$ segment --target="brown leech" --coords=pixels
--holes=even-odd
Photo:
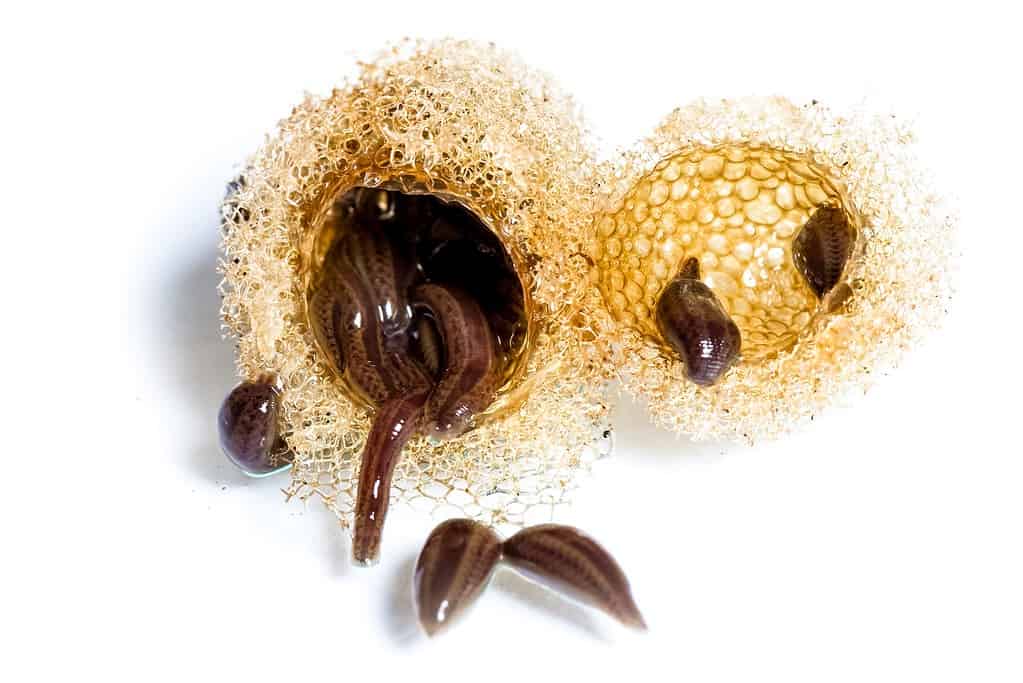
[[[469,428],[474,417],[488,407],[493,401],[499,380],[497,352],[487,319],[477,302],[461,289],[433,284],[424,284],[415,289],[412,297],[416,306],[425,308],[437,323],[440,340],[445,356],[443,369],[436,387],[427,400],[425,426],[437,438],[448,438],[460,435]]]
[[[376,406],[400,394],[430,388],[433,378],[409,355],[410,333],[413,315],[407,292],[416,274],[412,259],[395,247],[383,230],[357,229],[345,235],[332,246],[324,260],[319,282],[310,299],[309,307],[311,326],[320,345],[330,356],[338,371],[343,373],[354,389]]]
[[[501,541],[491,528],[468,519],[454,519],[443,522],[431,532],[418,558],[413,579],[413,598],[420,623],[427,635],[432,636],[447,626],[476,600],[487,584],[501,556]]]
[[[416,358],[435,380],[439,379],[444,362],[444,351],[439,331],[437,327],[437,322],[427,310],[420,308],[416,315],[412,333],[413,337],[413,343],[412,350]]]
[[[657,326],[664,340],[681,358],[688,378],[696,384],[708,386],[716,382],[738,358],[741,346],[741,335],[738,328],[728,315],[711,289],[699,279],[699,261],[692,256],[684,264],[678,276],[668,283],[657,302],[656,313]]]
[[[645,630],[646,624],[633,598],[628,580],[612,556],[596,541],[573,527],[554,524],[545,524],[524,529],[506,540],[502,547],[504,561],[529,578],[545,584],[581,602],[598,608],[628,627]]]
[[[218,428],[221,447],[226,456],[248,476],[259,477],[274,473],[289,465],[293,460],[293,455],[280,435],[278,421],[280,402],[279,394],[271,376],[263,376],[254,381],[244,382],[235,387],[223,401],[218,416]]]
[[[822,299],[838,284],[852,251],[855,235],[846,214],[841,208],[830,206],[821,206],[813,214],[793,241],[792,248],[793,263],[818,297]]]
[[[379,556],[383,527],[389,505],[391,485],[395,468],[400,459],[402,450],[407,441],[418,432],[429,390],[420,390],[396,397],[384,403],[376,412],[363,450],[358,488],[356,492],[353,543],[353,560],[363,566],[374,565]]]

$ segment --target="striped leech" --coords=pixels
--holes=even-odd
[[[357,564],[373,565],[378,559],[383,527],[388,508],[392,477],[404,446],[416,434],[426,434],[442,439],[456,437],[471,427],[475,416],[491,405],[498,387],[500,359],[487,318],[477,301],[457,285],[416,281],[421,275],[411,246],[382,225],[359,219],[382,193],[359,189],[353,226],[330,247],[309,302],[310,323],[318,342],[351,388],[377,409],[363,451],[355,507],[352,557]]]

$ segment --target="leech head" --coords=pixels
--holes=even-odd
[[[438,439],[447,439],[456,437],[469,430],[474,426],[475,414],[464,404],[458,404],[453,410],[436,417],[434,422],[429,425],[429,434]]]
[[[408,346],[408,337],[412,323],[413,315],[412,307],[404,302],[398,303],[388,300],[377,306],[377,310],[383,336],[385,350],[392,353],[404,353]]]

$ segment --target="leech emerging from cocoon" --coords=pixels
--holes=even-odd
[[[353,558],[357,564],[370,565],[378,559],[393,474],[407,440],[422,433],[440,439],[455,438],[474,426],[475,418],[491,404],[500,385],[507,360],[521,331],[521,285],[507,300],[493,293],[494,287],[464,281],[467,273],[486,270],[502,282],[508,279],[504,261],[460,223],[466,221],[463,210],[431,207],[423,198],[361,188],[346,196],[338,210],[347,225],[327,252],[309,300],[309,317],[316,339],[352,392],[376,408],[376,412],[363,452],[355,507]],[[472,260],[495,261],[497,268],[475,264]]]
[[[678,276],[668,283],[657,302],[656,311],[656,322],[664,340],[678,355],[684,365],[687,377],[696,384],[707,386],[714,384],[734,363],[739,356],[741,345],[741,335],[739,329],[728,315],[711,289],[701,282],[698,259],[691,257],[684,264]]]

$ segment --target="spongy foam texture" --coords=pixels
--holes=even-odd
[[[696,438],[726,438],[749,442],[788,431],[830,404],[862,391],[941,320],[952,296],[951,272],[956,217],[933,191],[914,154],[912,132],[898,119],[864,110],[837,115],[815,102],[801,108],[781,98],[748,98],[737,100],[693,103],[672,113],[651,136],[604,169],[607,192],[595,217],[588,253],[597,265],[590,277],[604,293],[595,309],[588,310],[626,391],[647,403],[655,423]],[[661,287],[690,255],[700,259],[708,283],[743,330],[744,358],[715,385],[705,389],[685,380],[683,364],[659,338],[650,311]],[[826,202],[843,208],[859,229],[856,250],[843,276],[851,294],[835,309],[818,305],[792,266],[792,239],[813,208]]]
[[[223,206],[222,315],[227,330],[236,340],[239,371],[245,378],[273,372],[281,387],[285,438],[297,456],[287,494],[301,498],[320,497],[345,523],[349,520],[361,449],[372,416],[349,399],[316,346],[306,319],[305,294],[316,260],[315,235],[332,200],[346,188],[384,186],[410,192],[436,193],[460,202],[482,219],[514,255],[530,297],[526,307],[531,330],[524,371],[499,397],[492,414],[478,428],[446,443],[416,437],[407,448],[395,478],[398,497],[419,507],[512,526],[547,518],[565,500],[587,460],[600,454],[600,437],[607,431],[606,366],[589,319],[578,315],[589,292],[584,244],[593,215],[595,163],[576,107],[550,80],[490,45],[446,41],[437,43],[404,43],[362,67],[358,77],[326,97],[306,97],[250,160]]]

